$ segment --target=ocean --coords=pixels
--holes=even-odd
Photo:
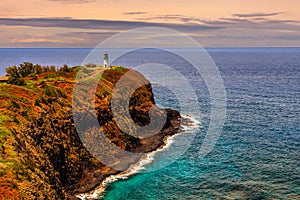
[[[162,59],[165,65],[173,67],[187,79],[196,95],[197,99],[183,101],[186,106],[181,106],[176,94],[170,88],[164,87],[155,82],[155,76],[146,69],[140,71],[152,81],[156,104],[162,107],[168,107],[179,110],[184,115],[188,115],[200,123],[184,133],[172,138],[172,143],[164,150],[152,155],[151,162],[147,162],[133,175],[124,177],[113,182],[108,183],[101,198],[106,200],[123,199],[137,200],[184,199],[267,199],[300,199],[300,54],[300,48],[208,48],[208,52],[218,67],[225,86],[227,101],[227,113],[223,129],[213,150],[204,157],[199,156],[199,150],[209,127],[211,110],[211,100],[209,91],[205,82],[200,76],[196,76],[195,71],[185,63],[174,59],[171,54],[155,50],[137,51],[115,62],[116,65],[132,67],[157,59]],[[64,64],[72,65],[80,65],[91,49],[0,49],[0,75],[5,75],[5,67],[12,65],[17,65],[25,61],[47,65],[60,66]],[[185,138],[192,134],[193,140],[181,155],[170,162],[168,154],[172,152],[173,147],[184,145]],[[179,79],[172,79],[172,74],[158,71],[157,76],[168,78],[171,83],[177,84],[183,94],[189,94],[181,84]],[[195,104],[199,104],[199,110],[193,109]]]

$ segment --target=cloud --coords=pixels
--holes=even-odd
[[[159,20],[170,21],[175,20],[183,22],[198,23],[202,21],[200,18],[193,17],[189,16],[181,15],[157,15],[159,16],[146,17],[140,18],[136,18],[136,20],[148,21],[155,20]]]
[[[213,22],[218,22],[230,24],[233,23],[253,23],[254,21],[252,18],[251,20],[247,19],[233,18],[227,17],[229,18],[220,18],[216,20],[211,21]],[[206,21],[204,22],[209,23],[210,21]]]
[[[269,23],[300,23],[300,21],[294,20],[264,20],[267,21]]]
[[[61,43],[61,41],[56,39],[39,38],[28,38],[26,39],[14,39],[10,41],[10,42],[14,44],[19,43],[46,43],[44,42],[51,43]]]
[[[113,33],[134,28],[147,27],[161,27],[173,29],[178,31],[182,31],[186,33],[190,33],[202,31],[226,30],[241,29],[257,29],[255,30],[264,29],[265,31],[272,30],[299,30],[299,21],[285,19],[277,20],[263,17],[243,18],[230,17],[211,20],[207,20],[193,17],[178,15],[160,15],[152,18],[170,20],[176,20],[177,22],[163,22],[133,21],[99,20],[73,19],[74,18],[0,18],[0,24],[8,26],[19,26],[43,28],[46,27],[82,29],[87,34],[100,34],[104,35],[107,33],[99,33],[105,31]],[[88,30],[97,30],[98,33],[88,33]],[[178,23],[178,20],[180,21],[186,23]],[[67,32],[72,32],[71,30]]]
[[[105,39],[118,32],[134,28],[147,27],[159,27],[168,28],[183,32],[191,36],[205,46],[250,46],[254,45],[259,46],[291,46],[300,45],[300,21],[275,17],[271,16],[277,16],[273,13],[234,14],[228,17],[213,19],[205,19],[193,16],[179,15],[164,15],[152,16],[138,19],[144,21],[129,21],[107,20],[94,19],[89,20],[85,19],[61,18],[0,18],[0,29],[2,37],[0,40],[0,45],[19,47],[44,47],[67,47],[90,47],[94,46]],[[143,12],[127,12],[133,15],[136,14],[138,18]],[[150,20],[156,20],[156,23]],[[28,36],[22,33],[28,33]]]
[[[163,27],[168,28],[185,31],[193,31],[204,30],[219,29],[223,27],[212,26],[208,25],[190,24],[163,23],[146,22],[130,21],[123,21],[101,20],[86,20],[82,19],[62,18],[0,18],[0,24],[8,26],[17,26],[40,27],[53,27],[70,28],[91,29],[108,30],[106,29],[113,30],[125,30],[134,28],[145,27]]]
[[[68,37],[67,38],[77,37],[82,39],[84,38],[85,40],[93,38],[98,38],[102,37],[106,38],[115,34],[119,33],[121,31],[112,31],[109,30],[105,31],[75,31],[60,33],[55,34],[56,37],[64,38]]]
[[[144,12],[140,11],[142,12],[128,12],[122,13],[125,15],[139,15],[146,14],[149,12]]]
[[[161,15],[149,17],[136,18],[136,20],[148,21],[159,20],[170,22],[182,22],[187,25],[194,25],[196,24],[204,26],[210,26],[215,27],[220,29],[231,28],[250,28],[259,27],[264,25],[268,26],[272,24],[279,24],[285,28],[293,23],[300,23],[296,20],[280,19],[276,20],[269,17],[269,16],[273,16],[278,15],[282,12],[277,12],[275,13],[263,13],[241,14],[235,14],[230,17],[225,17],[211,20],[199,18],[193,16],[177,15]],[[281,27],[276,27],[279,28]]]
[[[271,13],[257,13],[241,14],[233,14],[232,16],[236,17],[245,18],[260,17],[265,17],[276,16],[281,14],[284,12],[275,12]]]
[[[72,4],[80,4],[94,2],[94,0],[49,0],[47,1],[58,2]]]
[[[300,41],[300,35],[284,35],[282,36],[275,36],[272,38],[276,39],[285,40],[291,41],[289,40]]]
[[[45,37],[41,38],[29,38],[17,39],[13,39],[9,42],[14,44],[27,43],[31,43],[29,44],[36,43],[58,43],[67,44],[71,44],[77,41],[78,42],[83,40],[80,38],[76,38],[74,37],[67,40],[64,39],[64,40],[52,38],[48,38]]]

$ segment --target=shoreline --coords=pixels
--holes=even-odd
[[[91,199],[89,200],[99,199],[103,198],[106,190],[106,186],[111,183],[112,183],[121,179],[125,180],[144,170],[149,164],[153,163],[156,154],[167,149],[173,144],[174,140],[175,137],[182,134],[189,134],[187,133],[195,128],[199,127],[200,123],[199,121],[198,121],[194,118],[188,115],[184,116],[180,117],[181,124],[180,124],[178,132],[177,132],[173,134],[164,136],[163,140],[163,144],[154,150],[146,153],[144,156],[139,159],[139,161],[129,166],[129,168],[125,171],[118,173],[109,175],[102,180],[100,184],[89,192],[75,195],[79,199],[84,200]]]

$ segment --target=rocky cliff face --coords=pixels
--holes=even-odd
[[[4,166],[6,170],[0,178],[2,182],[11,184],[14,192],[10,194],[4,190],[3,195],[12,195],[21,199],[72,199],[76,193],[86,192],[98,186],[105,177],[119,172],[107,166],[97,159],[90,153],[80,139],[75,126],[72,108],[72,93],[76,72],[76,67],[70,73],[44,73],[33,79],[26,81],[26,86],[14,86],[7,84],[1,84],[0,100],[4,102],[0,107],[0,116],[6,116],[9,120],[0,122],[0,128],[5,128],[7,136],[1,141],[5,149],[2,153],[2,160],[7,159],[13,160],[14,167]],[[180,113],[169,109],[161,110],[155,106],[151,85],[142,75],[135,71],[124,68],[117,67],[105,70],[101,77],[94,95],[95,110],[98,121],[106,137],[118,148],[132,152],[150,152],[161,146],[165,137],[177,133],[180,123]],[[129,118],[113,115],[111,102],[112,94],[117,83],[125,73],[130,73],[130,77],[124,83],[124,91],[137,80],[142,80],[146,83],[130,94],[129,109],[130,118],[141,127],[149,125],[151,121],[149,116],[150,108],[152,108],[151,112],[159,118],[166,113],[167,117],[162,130],[148,138],[141,135],[133,135],[121,130],[116,121],[116,117],[122,119],[124,124],[128,124]],[[117,104],[120,111],[126,107],[121,101]],[[86,117],[86,112],[81,112],[79,116]],[[91,129],[87,129],[85,134],[89,136]],[[85,100],[77,98],[80,102]],[[0,188],[0,198],[1,192],[2,184]]]

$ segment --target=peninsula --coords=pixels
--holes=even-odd
[[[27,62],[17,66],[7,68],[7,79],[0,83],[0,179],[0,198],[31,199],[76,199],[77,194],[88,192],[99,186],[106,177],[121,172],[103,164],[101,160],[94,158],[79,138],[74,122],[72,110],[72,94],[76,76],[86,77],[98,70],[98,66],[87,66],[83,71],[81,66],[71,67],[65,65],[58,70],[54,67],[44,67]],[[96,114],[101,127],[109,141],[121,149],[132,152],[151,152],[164,145],[164,141],[168,136],[176,134],[180,130],[181,117],[178,111],[167,109],[163,110],[155,106],[151,84],[139,72],[123,67],[112,66],[104,69],[99,81],[94,100]],[[136,137],[123,132],[117,125],[111,110],[111,98],[113,89],[120,78],[128,71],[132,71],[131,81],[138,79],[145,79],[147,83],[135,91],[130,98],[130,116],[138,126],[145,126],[150,123],[149,111],[150,107],[154,107],[157,114],[166,113],[167,117],[165,125],[159,133],[147,138]]]

